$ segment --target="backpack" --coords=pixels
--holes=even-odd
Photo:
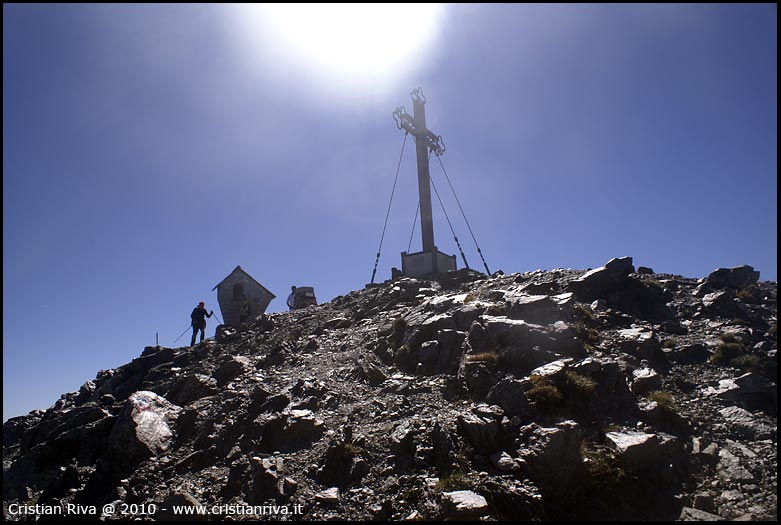
[[[200,318],[196,313],[198,309],[199,308],[195,308],[191,314],[191,325],[197,328],[200,328],[201,326],[205,326],[205,318],[201,319]]]

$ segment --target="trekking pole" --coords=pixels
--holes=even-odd
[[[218,316],[217,318],[217,314],[212,311],[212,315],[221,323],[219,324],[223,324],[223,323],[219,318]]]
[[[173,343],[175,344],[184,334],[192,328],[192,323],[180,336],[175,339]]]

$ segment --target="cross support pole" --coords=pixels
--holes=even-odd
[[[428,146],[427,141],[423,140],[416,140],[416,147],[421,225],[422,237],[422,250],[425,252],[431,252],[435,250],[433,227],[433,222],[429,165]],[[413,98],[414,118],[417,130],[427,130],[426,125],[424,102],[418,98]]]

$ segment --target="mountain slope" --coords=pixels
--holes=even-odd
[[[777,283],[762,282],[750,267],[720,269],[701,281],[634,268],[631,258],[620,258],[591,271],[559,270],[490,276],[466,270],[441,275],[435,280],[399,279],[353,292],[313,308],[261,317],[243,331],[218,330],[218,339],[187,348],[149,347],[132,363],[104,372],[48,409],[9,420],[4,426],[4,516],[11,520],[33,519],[45,513],[76,519],[176,519],[176,512],[204,512],[203,519],[472,519],[655,519],[776,519]]]

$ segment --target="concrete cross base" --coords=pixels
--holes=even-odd
[[[434,251],[426,251],[413,253],[401,252],[402,264],[402,268],[401,273],[407,277],[420,277],[426,275],[436,274],[456,270],[456,257],[439,252],[435,246]]]

